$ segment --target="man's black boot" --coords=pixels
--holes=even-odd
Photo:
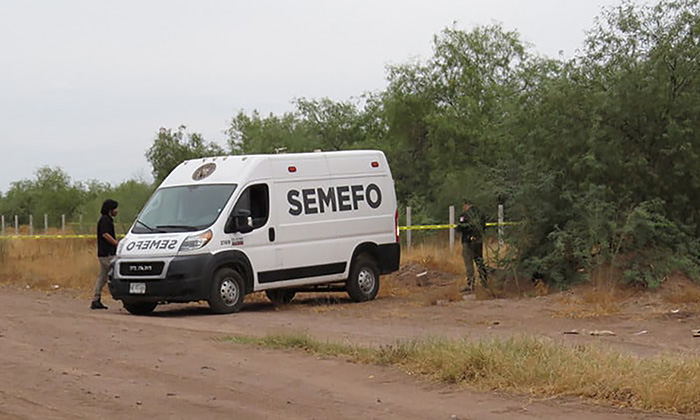
[[[91,303],[90,309],[94,309],[92,310],[99,309],[108,309],[108,307],[102,304],[100,300],[96,300]]]

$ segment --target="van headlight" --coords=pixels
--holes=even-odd
[[[208,229],[205,233],[199,234],[187,237],[183,242],[179,250],[180,251],[191,251],[199,249],[203,247],[209,243],[213,236],[212,231]]]
[[[117,246],[117,250],[116,254],[119,255],[123,254],[122,253],[122,250],[126,242],[126,238],[121,238],[123,239],[119,241]]]

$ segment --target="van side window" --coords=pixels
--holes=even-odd
[[[242,193],[233,209],[234,214],[240,210],[249,210],[253,224],[253,229],[257,229],[264,226],[267,222],[269,217],[269,187],[265,184],[251,185],[244,191]]]

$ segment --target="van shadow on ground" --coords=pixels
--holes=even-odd
[[[308,308],[351,304],[352,300],[348,296],[344,295],[304,295],[298,296],[289,304],[275,304],[263,297],[255,298],[248,302],[244,303],[241,312],[258,313],[275,312],[287,310],[293,310],[297,308]],[[212,313],[205,301],[200,303],[180,304],[169,304],[159,305],[154,312],[147,316],[163,318],[171,318],[197,316],[223,316],[221,315]]]

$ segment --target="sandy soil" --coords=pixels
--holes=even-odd
[[[628,301],[617,315],[593,319],[569,319],[560,315],[571,307],[566,295],[532,298],[479,301],[470,296],[459,302],[426,305],[413,298],[389,296],[358,305],[344,300],[301,296],[291,305],[276,307],[261,300],[247,304],[239,315],[212,316],[204,304],[160,306],[152,316],[138,317],[127,314],[118,303],[105,298],[108,311],[89,311],[87,299],[71,292],[39,292],[1,286],[0,295],[0,418],[174,418],[315,419],[338,418],[367,419],[519,419],[618,419],[677,418],[602,407],[572,399],[533,400],[526,397],[483,392],[432,383],[391,368],[357,365],[338,358],[322,359],[294,351],[272,351],[221,342],[221,336],[236,334],[260,335],[273,332],[307,332],[317,338],[375,345],[408,338],[434,336],[461,337],[511,336],[523,333],[548,336],[566,343],[602,343],[646,356],[666,351],[698,353],[700,338],[693,338],[689,330],[700,327],[700,320],[695,312],[677,309],[645,296]],[[593,330],[611,330],[616,336],[594,337],[587,333]],[[580,334],[562,334],[576,329]]]

